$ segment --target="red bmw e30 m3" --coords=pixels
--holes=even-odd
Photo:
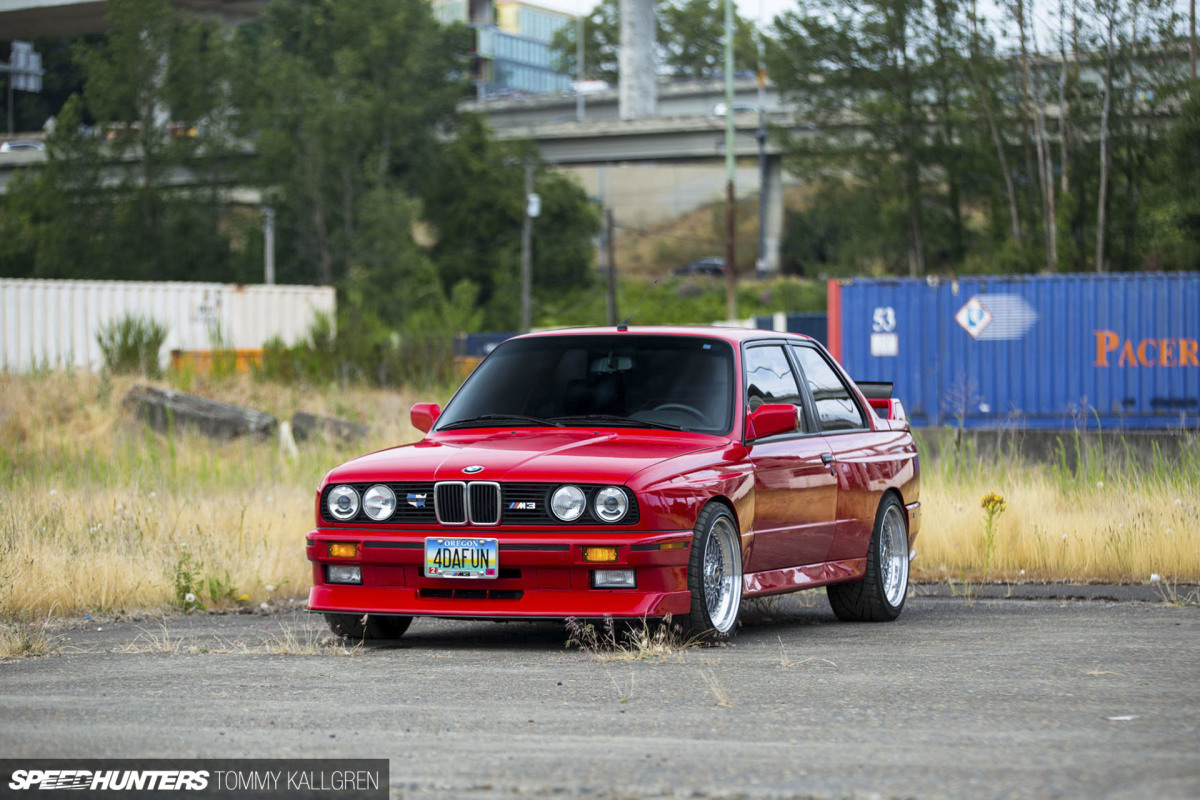
[[[316,529],[307,535],[307,555],[314,568],[309,610],[324,613],[333,631],[348,638],[397,638],[416,616],[510,619],[672,617],[698,635],[724,640],[735,635],[742,599],[824,586],[834,613],[843,620],[893,621],[904,607],[914,538],[920,525],[918,454],[902,409],[887,385],[865,384],[870,400],[818,343],[804,336],[741,329],[649,327],[569,330],[519,336],[495,348],[443,408],[425,402],[412,407],[412,422],[427,434],[421,442],[360,457],[331,470],[317,491]]]

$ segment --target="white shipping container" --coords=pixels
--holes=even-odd
[[[202,351],[222,347],[236,349],[260,349],[266,341],[278,336],[290,345],[306,339],[318,313],[327,315],[332,322],[336,308],[335,290],[331,287],[289,285],[245,285],[210,283],[0,279],[0,369],[18,372],[41,368],[84,367],[96,372],[104,365],[96,334],[104,326],[127,315],[148,317],[167,327],[167,336],[158,358],[165,367],[171,350]]]

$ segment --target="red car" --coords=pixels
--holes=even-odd
[[[897,618],[905,603],[912,546],[920,522],[918,455],[906,421],[886,385],[871,385],[870,401],[817,342],[802,336],[740,329],[651,327],[557,331],[516,337],[495,348],[443,408],[425,402],[412,407],[412,422],[428,435],[418,443],[363,456],[331,470],[316,493],[316,528],[306,538],[314,579],[307,606],[325,615],[334,632],[351,639],[397,638],[417,616],[501,619],[672,617],[698,635],[725,640],[735,634],[742,599],[825,586],[833,610],[840,619],[885,621]]]

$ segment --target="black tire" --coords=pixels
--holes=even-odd
[[[832,611],[841,621],[891,622],[899,616],[904,606],[908,582],[909,560],[907,516],[902,505],[894,495],[888,493],[877,511],[863,580],[827,586],[827,594]],[[902,541],[902,552],[895,552]]]
[[[412,616],[399,616],[326,613],[324,617],[332,632],[347,641],[389,640],[398,639],[407,631],[413,620]]]
[[[728,641],[736,635],[741,602],[743,569],[741,541],[734,517],[727,507],[718,503],[710,503],[701,512],[696,522],[688,567],[688,585],[691,595],[691,607],[685,625],[692,635],[711,641]],[[708,581],[705,574],[706,556],[710,559]],[[723,594],[713,594],[715,588]],[[715,549],[710,552],[710,541]]]

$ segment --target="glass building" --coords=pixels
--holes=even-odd
[[[564,93],[570,91],[572,77],[555,71],[550,43],[558,30],[575,22],[575,16],[517,0],[433,0],[434,15],[443,23],[461,22],[471,27],[476,33],[474,80],[479,98],[531,94]]]

